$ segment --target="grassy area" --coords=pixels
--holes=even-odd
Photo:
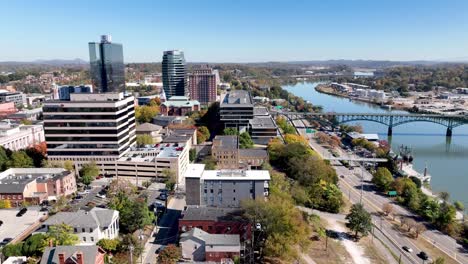
[[[377,248],[376,243],[381,243],[377,240],[373,241],[371,237],[365,237],[360,240],[359,244],[364,247],[365,251],[365,256],[369,258],[370,262],[374,264],[384,264],[388,263],[388,262],[385,257],[381,254]]]
[[[454,256],[449,256],[445,253],[440,250],[436,247],[423,238],[420,237],[420,238],[413,240],[413,244],[414,243],[420,248],[428,254],[432,260],[438,259],[436,258],[438,257],[442,257],[446,260],[444,264],[459,264],[459,262],[455,261],[452,257]]]

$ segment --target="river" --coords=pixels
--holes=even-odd
[[[454,128],[451,140],[448,140],[445,135],[446,131],[446,127],[436,124],[424,122],[419,122],[404,124],[393,128],[393,135],[390,140],[387,135],[387,127],[379,123],[364,121],[357,122],[363,127],[365,133],[375,133],[379,134],[380,139],[388,140],[391,144],[394,151],[398,154],[398,148],[403,144],[411,147],[413,151],[414,161],[414,168],[418,171],[423,172],[427,163],[428,172],[432,176],[431,187],[434,192],[446,191],[450,193],[451,200],[459,200],[468,203],[468,125],[464,125],[459,127]],[[346,98],[329,95],[317,92],[314,88],[319,83],[296,83],[298,84],[282,87],[288,91],[309,101],[313,104],[323,106],[324,112],[379,113],[389,112],[389,110],[382,109],[378,106],[358,101],[352,101]]]

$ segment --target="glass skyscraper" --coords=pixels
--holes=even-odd
[[[110,35],[102,35],[100,43],[94,42],[89,42],[90,64],[90,70],[93,87],[94,92],[98,93],[115,92],[125,92],[125,68],[123,58],[123,50],[121,44],[113,43],[112,44]]]
[[[189,96],[188,82],[186,64],[183,52],[178,50],[173,50],[169,51],[165,51],[163,55],[162,66],[162,70],[163,88],[166,95],[168,99],[173,96]]]

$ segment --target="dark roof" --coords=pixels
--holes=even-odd
[[[229,135],[226,135],[222,136],[216,136],[213,141],[218,141],[220,142],[219,146],[215,146],[217,147],[229,149],[237,149],[238,139],[238,137],[237,136]]]
[[[205,207],[198,207],[189,206],[184,213],[182,220],[186,220],[190,221],[199,220],[222,221],[237,221],[242,220],[242,216],[243,212],[241,209],[233,208],[227,208]]]
[[[104,254],[104,251],[97,246],[93,245],[87,246],[66,246],[46,247],[42,256],[40,264],[59,264],[59,254],[64,252],[65,256],[65,260],[67,264],[67,260],[69,259],[76,262],[77,258],[77,253],[80,252],[83,254],[83,260],[85,264],[91,264],[95,263],[96,257],[99,253]]]
[[[254,149],[250,148],[252,149],[239,149],[239,156],[241,157],[245,156],[250,157],[260,157],[265,158],[269,155],[267,155],[267,151],[264,149]]]
[[[248,91],[240,90],[235,90],[226,94],[223,99],[220,105],[220,107],[222,107],[232,105],[236,105],[236,107],[243,107],[243,106],[247,107],[251,107],[253,106],[252,99],[249,92]]]
[[[155,116],[157,117],[153,117],[152,123],[156,125],[162,126],[165,127],[172,123],[174,123],[172,122],[178,118],[177,116]]]

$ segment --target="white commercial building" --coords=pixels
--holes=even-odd
[[[7,149],[13,150],[17,150],[24,149],[31,146],[45,141],[44,135],[44,131],[42,125],[24,125],[17,123],[13,123],[8,120],[4,120],[0,122],[0,145]]]
[[[269,194],[269,186],[270,176],[269,171],[265,170],[204,170],[205,164],[190,164],[185,173],[186,201],[188,205],[196,205],[218,207],[240,207],[240,200],[249,199],[253,199],[266,198]]]
[[[115,210],[99,208],[95,207],[89,211],[84,210],[80,210],[76,212],[60,212],[47,219],[43,224],[42,229],[38,232],[46,232],[52,226],[63,224],[70,225],[73,229],[73,233],[79,237],[79,245],[94,245],[101,239],[111,239],[118,238],[119,232],[119,212]]]
[[[44,104],[44,127],[47,144],[49,160],[56,160],[60,161],[69,160],[74,161],[75,165],[79,167],[83,164],[94,161],[100,166],[102,171],[114,171],[115,162],[126,154],[132,146],[136,145],[135,114],[134,97],[125,95],[121,93],[104,93],[100,94],[88,93],[71,93],[70,100],[48,101]]]

